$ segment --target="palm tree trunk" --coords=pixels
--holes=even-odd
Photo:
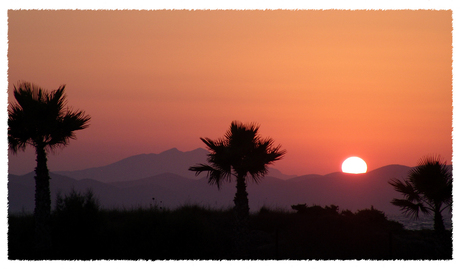
[[[445,231],[445,227],[443,221],[443,217],[438,206],[437,206],[435,211],[434,218],[434,230],[438,232],[440,232]]]
[[[248,194],[246,190],[246,186],[245,177],[239,175],[237,178],[237,187],[236,185],[237,190],[234,199],[234,209],[237,219],[237,221],[242,223],[247,221],[249,215]]]
[[[49,172],[47,166],[47,158],[44,145],[36,145],[36,157],[37,165],[35,171],[35,208],[34,212],[35,222],[35,245],[38,257],[42,258],[49,254],[51,247],[50,218],[51,205],[50,184],[49,180],[50,180]]]
[[[248,230],[249,204],[248,206],[248,194],[246,190],[245,176],[237,175],[237,190],[234,199],[234,203],[235,225],[235,242],[236,252],[237,258],[243,258],[246,253]]]

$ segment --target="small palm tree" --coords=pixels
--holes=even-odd
[[[49,181],[50,179],[47,164],[47,151],[67,145],[70,139],[75,139],[75,131],[87,128],[90,117],[86,115],[81,111],[72,111],[66,107],[66,100],[64,92],[65,85],[61,86],[55,91],[48,92],[33,84],[27,82],[23,82],[14,87],[14,96],[17,103],[11,103],[8,110],[8,142],[10,151],[14,154],[25,149],[28,144],[35,148],[37,165],[35,169],[35,211],[34,209],[35,222],[36,246],[39,251],[44,252],[48,251],[51,246],[49,226],[49,220],[51,208],[51,203]]]
[[[219,189],[221,184],[224,181],[230,182],[233,175],[236,179],[236,193],[234,199],[234,208],[237,224],[241,229],[245,229],[249,213],[248,196],[246,189],[246,179],[249,173],[253,181],[258,182],[268,171],[267,165],[279,160],[285,155],[285,151],[280,149],[280,145],[274,147],[274,141],[270,138],[263,139],[258,135],[259,126],[255,124],[244,125],[244,124],[234,121],[225,135],[223,139],[213,140],[209,138],[200,138],[206,145],[209,151],[208,158],[210,165],[206,164],[201,164],[188,168],[192,171],[196,171],[196,176],[203,172],[208,172],[208,184],[216,184]]]
[[[420,212],[434,215],[434,229],[437,231],[445,231],[442,213],[447,208],[452,209],[452,176],[451,171],[448,166],[440,161],[440,157],[426,157],[421,159],[418,165],[409,171],[408,180],[401,181],[396,179],[391,179],[388,183],[404,196],[404,199],[393,199],[391,203],[401,208],[404,214],[417,220]]]

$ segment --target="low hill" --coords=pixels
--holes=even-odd
[[[105,166],[73,171],[56,171],[54,173],[71,177],[77,179],[91,178],[103,182],[108,182],[127,181],[139,179],[164,173],[172,172],[183,177],[193,177],[195,174],[187,169],[192,165],[202,162],[206,162],[206,158],[207,150],[200,148],[192,151],[182,152],[175,148],[156,154],[142,154],[129,157]]]
[[[105,166],[73,171],[52,171],[56,174],[67,176],[78,180],[81,179],[89,178],[104,182],[130,181],[167,173],[172,173],[187,178],[195,178],[195,173],[188,170],[189,167],[200,163],[206,163],[208,151],[202,148],[199,148],[191,151],[183,152],[175,148],[156,154],[141,154],[129,157]],[[269,174],[284,180],[295,176],[284,175],[279,171],[273,168],[269,168]]]
[[[372,206],[389,214],[398,214],[400,210],[389,202],[399,194],[387,183],[392,178],[404,178],[411,167],[397,165],[390,165],[369,172],[365,174],[346,174],[339,172],[326,175],[306,175],[285,180],[269,176],[262,179],[259,184],[249,181],[248,186],[248,191],[251,210],[258,210],[263,206],[289,210],[291,205],[302,203],[309,205],[319,205],[323,206],[333,204],[337,205],[342,209],[348,209],[354,211]],[[234,182],[223,184],[219,191],[215,185],[209,185],[205,177],[194,179],[171,173],[164,173],[135,180],[128,181],[104,182],[92,179],[76,179],[54,173],[51,173],[51,188],[53,203],[58,192],[67,193],[73,188],[81,192],[91,188],[100,201],[102,206],[108,208],[121,207],[130,208],[140,206],[157,206],[173,208],[186,204],[197,204],[214,208],[229,207],[233,205],[233,198],[236,190]],[[9,191],[9,212],[33,211],[34,195],[34,174],[30,173],[22,176],[9,175],[8,187]]]

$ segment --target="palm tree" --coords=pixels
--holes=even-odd
[[[35,148],[37,165],[35,169],[35,207],[34,211],[35,223],[35,231],[36,247],[39,252],[45,253],[51,249],[51,243],[49,225],[49,220],[51,208],[51,203],[49,182],[50,178],[47,163],[47,152],[56,148],[66,146],[70,139],[76,139],[74,131],[84,129],[88,127],[90,116],[86,115],[81,111],[74,111],[66,107],[66,97],[64,93],[65,85],[60,86],[57,90],[48,92],[37,86],[27,82],[21,82],[14,89],[14,96],[17,102],[11,103],[8,112],[8,142],[10,151],[15,154],[19,151],[24,150],[28,144]]]
[[[446,164],[441,162],[439,155],[438,157],[425,157],[421,159],[418,165],[410,170],[407,180],[402,181],[395,179],[390,180],[388,183],[404,196],[404,199],[393,199],[391,203],[401,208],[404,214],[417,220],[420,212],[434,215],[434,229],[437,231],[445,231],[442,213],[446,208],[452,209],[452,176],[450,168]]]
[[[280,149],[280,145],[274,147],[274,141],[270,138],[261,138],[258,133],[259,126],[255,124],[245,125],[239,122],[233,121],[229,129],[226,133],[223,139],[213,140],[209,138],[200,138],[206,145],[209,151],[208,158],[210,165],[202,164],[190,167],[189,170],[195,171],[197,176],[203,172],[207,172],[208,180],[209,185],[216,184],[219,189],[222,182],[230,182],[233,175],[236,179],[236,193],[234,199],[234,210],[236,217],[237,226],[244,230],[249,215],[248,194],[246,191],[246,180],[248,173],[254,182],[258,183],[261,178],[268,173],[267,165],[281,159],[285,155],[285,151]]]

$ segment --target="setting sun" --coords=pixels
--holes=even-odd
[[[347,173],[357,174],[366,173],[367,171],[367,166],[366,162],[362,159],[358,157],[348,157],[342,164],[342,172]]]

